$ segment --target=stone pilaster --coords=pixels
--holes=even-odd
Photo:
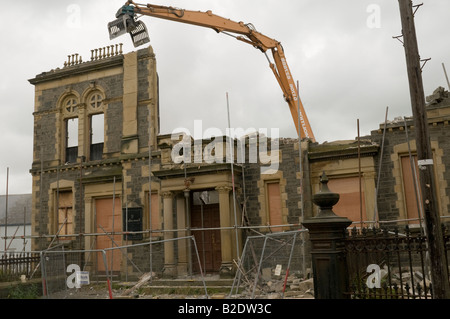
[[[178,244],[178,265],[177,267],[179,275],[188,275],[188,239],[183,240],[179,240],[177,244]],[[186,202],[185,197],[183,195],[176,197],[177,221],[177,229],[186,229],[188,226],[186,222],[187,218],[186,209]],[[181,231],[178,231],[178,237],[184,237],[188,236],[188,232],[185,230]]]
[[[164,240],[169,240],[169,241],[164,242],[164,268],[163,272],[165,277],[176,277],[176,268],[174,254],[174,242],[170,240],[174,238],[174,234],[170,231],[166,231],[164,234]],[[164,224],[164,230],[173,230],[173,192],[165,192],[162,194],[163,198],[163,206],[164,218],[163,216]]]
[[[232,248],[232,229],[221,229],[221,244],[222,264],[220,269],[220,273],[221,277],[227,277],[233,275]],[[220,226],[224,228],[231,227],[230,198],[229,194],[232,188],[227,186],[221,186],[216,188],[219,194],[220,223]]]

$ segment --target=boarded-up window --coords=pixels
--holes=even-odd
[[[420,201],[420,189],[417,160],[417,155],[410,156],[402,156],[401,159],[403,181],[403,185],[407,219],[415,219],[408,223],[415,224],[419,223],[419,217],[418,204]],[[413,161],[414,165],[414,171],[412,168],[411,161]]]
[[[269,223],[271,225],[282,225],[283,223],[282,214],[281,203],[280,182],[266,182],[267,199]],[[271,232],[277,232],[283,229],[280,227],[271,228]]]
[[[73,224],[74,220],[73,215],[73,198],[72,191],[65,191],[60,193],[59,191],[58,202],[57,230],[59,230],[59,235],[68,235],[73,234]],[[69,240],[73,238],[67,237],[61,237],[60,240]]]
[[[147,191],[146,196],[146,200],[147,206],[146,204],[147,210],[146,208],[145,224],[147,228],[147,229],[151,229],[152,231],[161,229],[161,223],[159,211],[159,197],[157,193],[152,193],[151,198],[151,218],[150,216],[148,207],[149,208],[150,207],[149,202],[150,200],[148,194],[149,194]],[[152,233],[152,236],[159,236],[162,234],[160,233]],[[151,228],[150,225],[150,219],[151,221]]]
[[[360,194],[360,188],[359,177],[355,177],[335,178],[329,180],[328,185],[329,189],[333,192],[338,193],[340,196],[339,202],[333,207],[333,212],[339,216],[346,217],[352,221],[356,222],[367,221],[365,206],[364,192],[364,188],[361,186],[361,197]]]

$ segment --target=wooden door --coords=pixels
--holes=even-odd
[[[219,229],[214,229],[216,230],[192,231],[196,242],[202,268],[203,271],[207,273],[214,273],[220,271],[221,261],[221,238]],[[220,228],[220,221],[219,204],[209,204],[207,205],[195,205],[192,207],[191,224],[192,228]],[[194,272],[199,272],[198,258],[193,248],[193,268]]]
[[[122,218],[121,203],[120,198],[104,198],[95,200],[96,216],[96,232],[101,233],[118,232],[122,231],[122,224],[121,226]],[[106,236],[108,235],[97,236],[96,245],[96,249],[102,249],[116,247],[121,245],[121,234],[111,236],[113,235]],[[106,252],[108,271],[113,271],[113,273],[120,272],[120,267],[122,256],[120,250],[110,250]],[[97,261],[98,267],[98,271],[104,272],[106,268],[103,259],[102,253],[98,253],[98,257]]]

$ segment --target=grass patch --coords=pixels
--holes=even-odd
[[[8,299],[39,299],[41,296],[40,285],[38,284],[20,284],[13,286],[8,295]]]

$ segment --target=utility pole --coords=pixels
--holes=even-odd
[[[433,298],[438,299],[450,299],[450,289],[447,265],[445,258],[444,243],[437,203],[437,197],[435,191],[435,187],[433,157],[430,142],[424,92],[422,78],[422,71],[415,28],[412,0],[399,0],[399,4],[401,17],[402,31],[404,42],[412,108],[414,120],[417,151],[421,189],[424,209],[425,224],[431,263],[431,276],[433,287]]]
[[[450,84],[448,76],[446,70],[445,65],[443,62],[442,64],[445,76],[449,90],[450,90]]]

